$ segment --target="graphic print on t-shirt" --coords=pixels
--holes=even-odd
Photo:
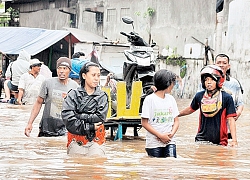
[[[154,114],[153,122],[156,123],[170,123],[174,121],[173,115],[173,111],[172,107],[167,108],[169,109],[155,109]]]
[[[51,109],[51,115],[52,117],[61,119],[61,114],[63,101],[64,97],[68,94],[60,90],[55,90],[54,88],[52,94]]]

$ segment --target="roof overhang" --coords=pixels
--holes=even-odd
[[[96,12],[104,13],[104,7],[95,7],[91,8],[85,8],[85,11],[89,12],[98,13]]]
[[[107,42],[107,39],[104,38],[96,34],[92,33],[88,31],[78,29],[74,28],[70,28],[66,27],[63,29],[65,29],[73,35],[72,39],[72,43],[82,42],[83,43],[96,43]]]
[[[19,52],[23,49],[33,56],[48,48],[49,47],[64,38],[69,42],[72,44],[73,43],[70,38],[74,39],[74,43],[79,42],[81,42],[68,31],[64,30],[50,30],[37,28],[19,27],[0,27],[0,51],[4,53],[5,54],[19,54]]]

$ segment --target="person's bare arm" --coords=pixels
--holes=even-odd
[[[177,131],[179,127],[179,119],[180,118],[176,117],[174,119],[174,125],[173,125],[171,133],[169,134],[169,138],[172,138]]]
[[[230,131],[232,137],[232,141],[231,146],[235,147],[236,146],[238,145],[236,134],[236,123],[234,118],[232,117],[230,117],[226,120],[228,120]]]
[[[20,104],[21,106],[22,102],[21,101],[23,96],[24,90],[25,89],[19,88],[18,91],[18,99],[17,100],[18,104]]]
[[[25,129],[25,134],[28,138],[29,137],[33,127],[32,126],[33,123],[35,119],[38,115],[42,106],[44,99],[38,96],[36,101],[33,106],[29,120],[27,125]]]
[[[244,108],[244,107],[245,106],[241,105],[239,106],[238,106],[236,111],[237,115],[238,116],[234,117],[235,121],[239,118]]]
[[[113,73],[109,73],[107,76],[105,85],[103,86],[108,86],[111,78],[112,75],[113,77]]]
[[[194,112],[190,107],[188,107],[186,108],[181,111],[180,112],[178,116],[179,117],[183,116],[188,115]]]

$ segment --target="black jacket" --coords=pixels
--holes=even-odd
[[[63,103],[62,112],[62,118],[65,124],[68,131],[73,134],[78,135],[86,136],[89,141],[92,141],[95,136],[94,122],[95,123],[100,122],[104,122],[106,118],[108,110],[108,97],[106,93],[102,91],[101,91],[98,86],[95,91],[92,95],[88,95],[83,87],[78,87],[78,88],[69,92],[68,93]]]

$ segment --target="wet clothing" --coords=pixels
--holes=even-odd
[[[237,112],[237,108],[240,106],[244,106],[244,104],[241,89],[242,91],[240,83],[234,78],[229,76],[228,74],[226,77],[226,81],[224,83],[223,87],[225,91],[229,93],[233,97],[234,103],[236,110]],[[233,138],[231,136],[230,130],[228,127],[228,135],[229,139]],[[228,126],[229,127],[229,123]]]
[[[146,152],[147,152],[148,156],[153,157],[160,157],[164,158],[169,157],[173,157],[177,158],[176,151],[176,145],[174,144],[169,144],[165,147],[151,148],[145,148]]]
[[[34,104],[34,103],[36,100],[40,90],[41,85],[45,79],[45,77],[43,75],[39,74],[35,77],[31,74],[29,73],[24,73],[20,78],[18,88],[23,89],[24,91],[22,99],[22,104],[23,102],[26,106],[27,104],[29,105]]]
[[[67,147],[74,140],[80,145],[85,145],[89,142],[95,142],[101,146],[105,141],[105,132],[104,125],[102,125],[95,131],[94,127],[94,123],[104,122],[106,118],[108,110],[108,97],[106,93],[101,90],[98,86],[93,94],[89,95],[87,93],[83,87],[79,87],[76,89],[70,91],[64,101],[63,106],[62,113],[62,117],[65,123],[66,127],[68,131],[68,142]]]
[[[16,86],[18,86],[21,75],[29,71],[30,65],[29,61],[30,59],[30,55],[25,51],[21,51],[16,61],[13,62],[9,64],[8,68],[7,66],[6,75],[5,73],[6,78],[11,78],[11,83]]]
[[[86,156],[105,156],[105,145],[103,144],[99,144],[93,141],[92,142],[88,142],[84,145],[80,144],[73,139],[69,145],[67,150],[67,154],[80,154]]]
[[[227,80],[224,82],[223,87],[225,91],[232,95],[234,101],[235,107],[236,109],[239,105],[240,106],[244,105],[243,100],[241,89],[241,87],[239,83],[235,78],[227,76]]]
[[[48,79],[43,82],[40,89],[39,96],[45,100],[45,105],[42,118],[39,125],[40,136],[61,136],[66,134],[66,130],[65,125],[62,119],[61,114],[62,106],[64,98],[71,89],[76,89],[79,85],[74,81],[70,79],[66,85],[61,84],[57,76],[52,78]]]
[[[227,146],[228,142],[228,138],[227,134],[228,130],[227,125],[227,118],[236,116],[236,112],[234,107],[234,103],[232,98],[231,95],[223,91],[221,91],[222,99],[222,107],[217,114],[216,114],[212,117],[205,117],[201,110],[201,101],[203,98],[205,91],[201,91],[196,94],[191,103],[190,108],[194,111],[195,111],[200,108],[199,125],[197,134],[195,138],[195,141],[205,141],[220,145]]]
[[[148,118],[148,123],[155,129],[159,132],[161,133],[165,133],[169,132],[170,133],[174,124],[174,120],[178,115],[179,113],[177,105],[175,100],[173,96],[169,94],[165,94],[165,98],[163,99],[159,97],[154,93],[147,96],[144,101],[143,104],[141,117],[144,118]],[[146,148],[152,148],[165,147],[168,145],[158,140],[157,137],[149,132],[147,132],[146,137]],[[170,144],[175,144],[175,139],[174,135],[169,143]]]

